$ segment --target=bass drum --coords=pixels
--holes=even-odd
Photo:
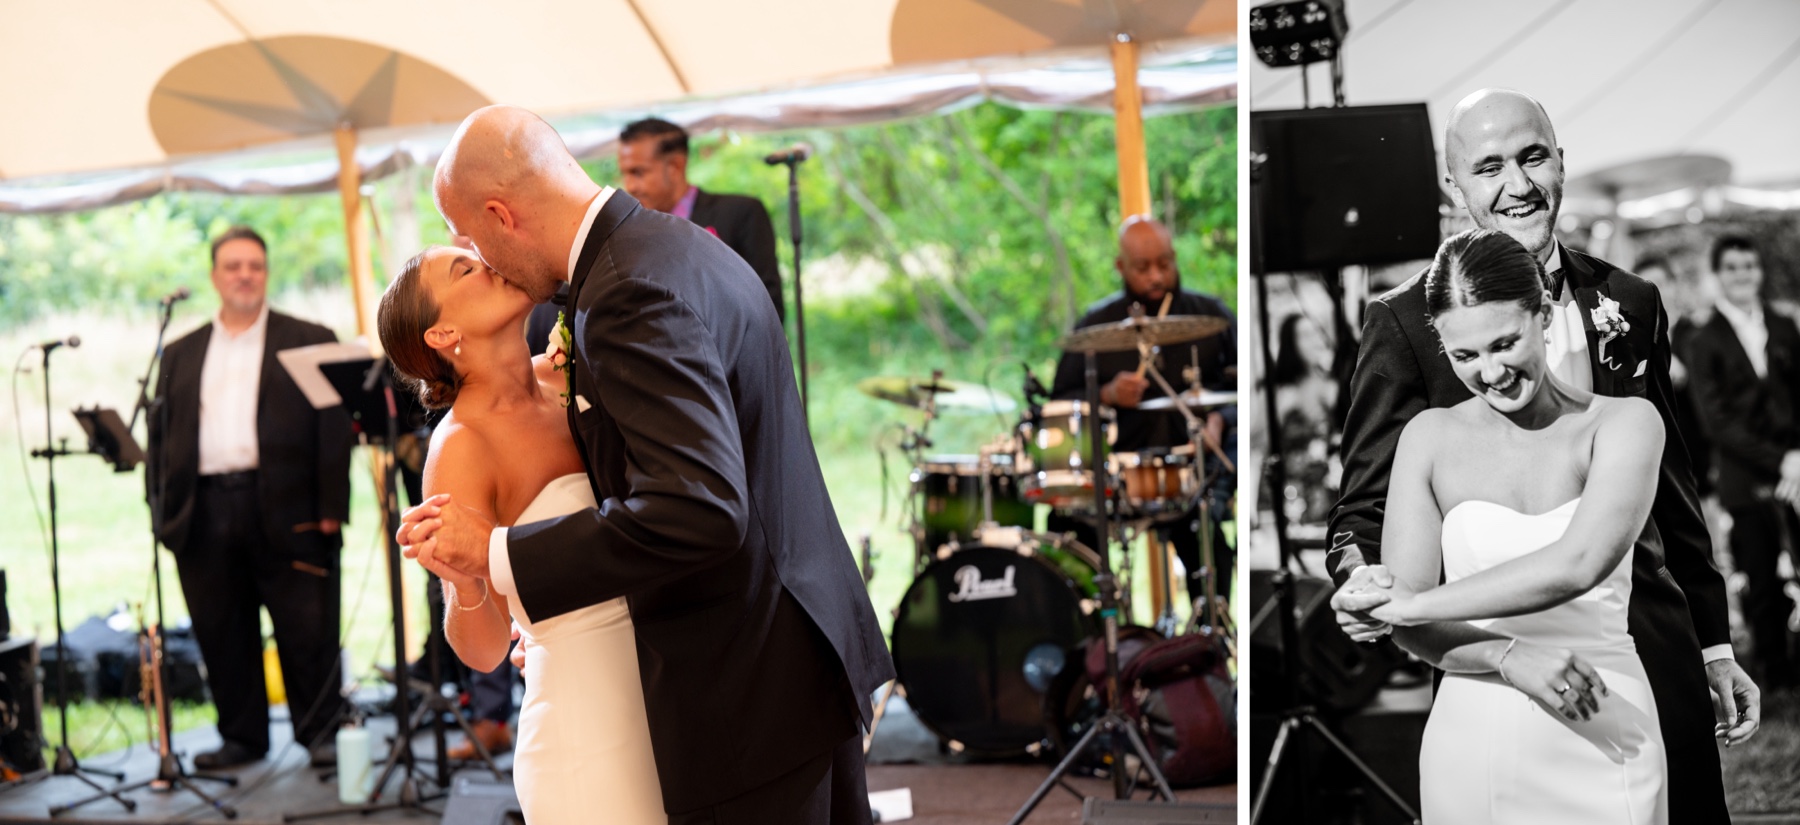
[[[1022,754],[1046,740],[1042,699],[1056,677],[1066,669],[1082,669],[1082,645],[1097,630],[1090,616],[1095,603],[1062,568],[1039,554],[1033,542],[1014,548],[971,546],[934,561],[913,581],[898,609],[891,638],[894,663],[909,704],[922,723],[956,750],[993,756]]]

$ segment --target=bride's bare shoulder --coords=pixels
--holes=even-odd
[[[1643,436],[1662,435],[1664,426],[1661,415],[1653,404],[1647,399],[1633,396],[1619,397],[1595,396],[1593,410],[1596,428],[1624,428]]]
[[[457,420],[453,409],[434,428],[423,475],[424,488],[428,495],[455,489],[460,490],[492,488],[491,468],[495,465],[489,460],[492,450],[480,431]]]

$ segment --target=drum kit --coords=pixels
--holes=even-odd
[[[1028,378],[1027,409],[979,384],[949,380],[934,371],[929,379],[878,377],[859,382],[859,391],[922,413],[920,426],[905,425],[901,446],[912,467],[907,525],[915,547],[913,579],[895,612],[890,643],[898,677],[877,708],[876,725],[891,693],[900,690],[921,722],[951,751],[993,756],[1036,754],[1048,745],[1074,741],[1070,731],[1054,729],[1070,699],[1055,692],[1073,682],[1062,672],[1083,670],[1089,641],[1103,637],[1114,616],[1130,617],[1129,588],[1117,586],[1103,549],[1117,540],[1129,555],[1132,540],[1147,536],[1158,631],[1216,633],[1229,650],[1233,631],[1210,577],[1185,629],[1175,614],[1169,546],[1153,541],[1156,532],[1199,517],[1203,569],[1214,570],[1208,489],[1233,467],[1221,449],[1202,434],[1205,413],[1236,402],[1236,393],[1203,390],[1197,370],[1186,371],[1186,392],[1176,392],[1149,363],[1157,347],[1195,341],[1225,331],[1223,319],[1182,315],[1166,319],[1141,317],[1073,332],[1058,343],[1068,351],[1135,350],[1144,353],[1144,368],[1167,394],[1137,408],[1178,410],[1188,422],[1191,444],[1133,452],[1110,452],[1119,417],[1114,409],[1085,399],[1042,399]],[[1016,415],[1010,426],[970,454],[934,453],[929,431],[938,416],[956,412]],[[1106,540],[1099,549],[1074,536],[1034,530],[1038,504],[1095,528]]]

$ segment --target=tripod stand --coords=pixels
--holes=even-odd
[[[56,457],[75,454],[66,448],[66,438],[61,446],[55,444],[51,426],[52,417],[50,371],[50,352],[66,343],[59,341],[41,345],[45,409],[46,447],[32,451],[32,457],[45,459],[47,468],[53,610],[57,636],[56,702],[59,714],[59,743],[55,746],[53,763],[46,773],[30,778],[28,783],[55,777],[72,777],[94,789],[97,794],[74,803],[51,807],[51,817],[101,798],[111,798],[129,811],[135,811],[136,802],[122,797],[119,790],[106,790],[89,775],[112,777],[117,783],[123,780],[123,773],[82,768],[68,745],[68,733],[66,680],[69,664],[61,608],[60,564],[57,515],[58,511],[54,466]],[[79,346],[79,338],[73,336],[65,342],[70,346]]]
[[[1099,565],[1094,581],[1099,597],[1106,666],[1106,710],[1012,818],[1007,825],[1020,825],[1054,787],[1058,785],[1085,753],[1099,742],[1101,733],[1106,733],[1111,755],[1111,771],[1116,799],[1127,799],[1131,791],[1125,760],[1125,747],[1127,742],[1165,800],[1172,803],[1175,797],[1156,760],[1139,734],[1134,722],[1121,711],[1120,668],[1118,654],[1119,596],[1108,549],[1111,539],[1106,528],[1107,506],[1107,486],[1100,474],[1105,466],[1102,456],[1102,426],[1089,427],[1089,466],[1094,468],[1096,509],[1100,522],[1098,555]],[[1100,410],[1095,349],[1084,351],[1087,401],[1091,410]]]
[[[116,793],[130,793],[146,787],[165,793],[180,791],[191,793],[222,813],[227,819],[236,819],[236,808],[200,790],[194,780],[203,780],[222,783],[229,787],[237,787],[238,778],[187,772],[171,745],[172,716],[165,691],[166,667],[164,632],[166,623],[158,537],[161,533],[163,490],[158,449],[153,449],[144,455],[151,522],[152,580],[155,593],[156,622],[147,630],[150,662],[149,680],[158,734],[158,771],[154,777],[117,789]],[[155,350],[140,383],[140,391],[126,433],[134,428],[140,413],[147,411],[157,425],[153,428],[159,435],[167,433],[167,407],[159,391],[155,400],[150,397],[150,377],[161,357],[165,333],[172,317],[174,301],[164,301]],[[72,808],[92,800],[84,800],[65,807]]]
[[[392,612],[394,660],[397,664],[406,662],[401,553],[393,527],[399,521],[398,500],[398,464],[392,452],[398,436],[398,415],[392,377],[385,357],[377,357],[363,374],[360,388],[337,386],[348,408],[371,409],[370,398],[351,398],[355,395],[374,396],[374,408],[385,410],[386,437],[369,439],[379,471],[390,602]],[[375,782],[368,803],[293,814],[282,814],[285,822],[349,815],[365,815],[378,811],[404,809],[442,816],[424,805],[445,795],[446,782],[439,782],[439,791],[428,795],[420,792],[421,781],[431,781],[423,776],[411,746],[416,730],[411,703],[410,688],[403,676],[397,680],[394,712],[397,728],[381,772]],[[390,779],[397,771],[402,778],[398,798],[385,804],[379,801]],[[361,420],[368,421],[384,417],[364,415]],[[448,774],[440,761],[440,775]],[[344,391],[360,389],[360,393]],[[442,728],[438,733],[441,745]]]
[[[1274,579],[1284,672],[1289,676],[1281,690],[1285,710],[1252,807],[1251,825],[1260,822],[1293,734],[1314,731],[1416,824],[1420,815],[1320,720],[1315,708],[1300,701],[1294,679],[1300,667],[1296,615],[1297,594],[1292,565],[1295,554],[1288,534],[1286,516],[1279,494],[1286,489],[1282,437],[1274,382],[1270,380],[1274,361],[1270,346],[1267,277],[1258,275],[1258,314],[1261,336],[1265,422],[1268,438],[1266,469],[1280,565]]]

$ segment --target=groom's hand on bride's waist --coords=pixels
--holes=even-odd
[[[437,562],[477,578],[490,579],[488,560],[488,544],[495,525],[478,511],[455,502],[447,495],[437,495],[406,511],[395,537],[405,548],[406,558],[417,558],[421,549],[429,546],[431,554]]]
[[[1371,616],[1368,612],[1389,602],[1391,597],[1381,589],[1392,587],[1395,579],[1384,565],[1363,565],[1354,570],[1332,597],[1331,604],[1341,629],[1354,640],[1360,642],[1373,642],[1392,631],[1392,626]]]

